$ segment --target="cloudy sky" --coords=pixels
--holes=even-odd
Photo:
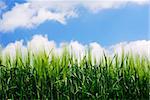
[[[94,48],[100,48],[98,49],[107,48],[120,48],[123,46],[128,49],[130,48],[134,50],[139,50],[144,49],[148,54],[150,42],[149,39],[150,38],[149,23],[150,23],[149,18],[150,9],[149,8],[150,5],[149,0],[0,0],[0,45],[4,48],[8,48],[15,45],[21,45],[26,46],[30,44],[34,43],[40,46],[44,44],[50,46],[52,46],[48,44],[54,44],[59,46],[65,42],[71,45],[75,45],[75,48],[79,48],[86,45],[92,46]]]

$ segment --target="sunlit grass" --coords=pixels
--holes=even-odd
[[[149,94],[150,82],[149,84],[150,76],[149,74],[150,70],[150,59],[144,56],[140,57],[137,55],[132,55],[131,53],[124,55],[123,53],[120,58],[117,54],[113,57],[109,57],[104,54],[102,58],[97,65],[96,61],[92,62],[93,60],[90,52],[80,61],[66,50],[64,52],[61,56],[56,55],[52,52],[49,53],[41,52],[34,54],[29,51],[26,56],[22,56],[18,49],[16,52],[16,57],[13,59],[8,55],[4,57],[0,53],[0,99],[45,99],[47,98],[53,100],[62,100],[91,99],[102,99],[100,100],[107,99],[111,99],[109,98],[116,99],[149,99]]]

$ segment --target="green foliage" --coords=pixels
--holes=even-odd
[[[111,58],[106,56],[105,54],[99,63],[92,64],[92,56],[90,52],[88,52],[88,56],[85,56],[78,64],[78,59],[71,54],[65,49],[62,56],[57,56],[51,52],[48,54],[44,52],[40,52],[36,54],[34,54],[28,51],[27,55],[23,57],[19,51],[16,51],[16,57],[12,60],[10,56],[8,55],[3,58],[0,53],[0,99],[41,99],[62,100],[71,99],[75,100],[82,99],[98,99],[96,100],[103,99],[130,99],[134,100],[139,99],[149,99],[149,90],[150,82],[149,84],[150,77],[149,73],[150,69],[150,62],[149,58],[136,56],[131,54],[125,55],[124,54],[120,57],[117,55]]]

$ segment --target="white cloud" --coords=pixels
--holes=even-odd
[[[83,5],[87,8],[93,12],[97,12],[103,9],[107,9],[114,8],[124,7],[126,5],[130,3],[132,3],[140,5],[148,4],[148,0],[92,0],[94,1],[89,0],[89,2],[84,2]]]
[[[16,43],[11,43],[6,46],[6,47],[2,49],[2,52],[3,56],[8,55],[10,55],[12,59],[13,58],[14,58],[16,54],[16,50],[20,50],[23,56],[27,54],[27,50],[29,50],[33,53],[37,53],[42,51],[45,50],[48,55],[50,51],[53,50],[53,51],[57,56],[61,56],[62,53],[64,49],[64,47],[67,47],[69,52],[72,52],[78,59],[78,60],[82,59],[86,54],[87,56],[88,48],[88,46],[91,50],[91,51],[93,62],[95,57],[96,61],[99,61],[103,55],[104,51],[106,55],[111,57],[115,53],[119,54],[120,56],[122,53],[123,48],[126,55],[128,52],[132,52],[134,56],[135,55],[146,56],[150,58],[150,41],[143,40],[128,42],[119,43],[111,46],[107,48],[102,47],[101,45],[95,42],[91,43],[88,45],[84,45],[80,43],[77,41],[72,41],[69,43],[63,43],[65,42],[59,43],[61,44],[57,46],[55,42],[53,41],[49,41],[47,37],[48,36],[36,35],[34,36],[33,36],[32,40],[27,42],[27,45],[23,45],[23,40],[19,41],[14,42]],[[110,48],[112,49],[109,49]]]
[[[15,43],[11,43],[9,44],[4,48],[3,48],[1,52],[2,52],[3,59],[8,56],[10,56],[10,57],[12,60],[15,59],[17,50],[21,55],[22,53],[22,57],[26,55],[27,54],[27,50],[26,46],[23,45],[23,40],[19,40],[21,41],[16,41]]]
[[[104,54],[105,53],[106,55],[108,51],[99,44],[95,42],[91,43],[90,42],[89,46],[91,50],[92,58],[92,59],[96,59],[98,62]]]
[[[27,2],[22,4],[17,4],[9,11],[8,11],[2,15],[2,17],[0,20],[0,31],[5,32],[12,31],[16,29],[17,28],[33,28],[39,25],[44,22],[49,20],[56,21],[63,24],[66,24],[67,19],[71,18],[72,17],[77,17],[77,13],[76,11],[79,5],[84,7],[88,9],[93,12],[97,12],[100,10],[105,9],[122,7],[122,5],[125,5],[129,3],[133,3],[141,5],[145,4],[149,4],[148,3],[149,0],[104,0],[87,0],[89,1],[81,0],[69,0],[71,1],[65,0],[27,0]],[[3,5],[4,4],[0,3],[0,7],[2,6],[3,8]]]
[[[74,56],[75,54],[75,58],[76,57],[79,59],[83,59],[84,55],[85,57],[86,51],[86,46],[85,46],[77,41],[71,41],[69,45],[70,52],[71,50]]]
[[[30,51],[34,53],[37,53],[43,51],[44,49],[46,53],[50,53],[48,52],[50,51],[55,48],[56,48],[56,45],[54,41],[49,41],[47,37],[48,36],[36,35],[34,36],[33,36],[32,40],[27,43],[27,49],[28,47]]]
[[[114,52],[118,54],[121,55],[124,50],[125,55],[126,54],[130,53],[134,54],[137,54],[142,56],[146,56],[150,57],[150,41],[142,40],[140,41],[135,41],[131,42],[127,43],[129,42],[124,42],[114,45],[111,47],[113,49],[113,53]]]
[[[66,11],[63,10],[63,9],[59,11],[55,12],[50,11],[55,8],[52,7],[52,8],[46,6],[43,4],[44,5],[39,5],[36,3],[32,3],[28,2],[30,3],[18,4],[16,4],[14,8],[10,11],[7,12],[3,14],[2,19],[0,21],[0,31],[6,32],[8,31],[12,31],[17,28],[32,28],[39,25],[40,24],[48,20],[58,21],[59,22],[63,24],[67,23],[66,22],[66,17],[69,18],[67,17],[75,16],[74,12],[72,10]],[[48,9],[52,9],[50,10]]]

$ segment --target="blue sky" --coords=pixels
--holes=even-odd
[[[17,40],[21,40],[28,41],[36,34],[38,34],[47,35],[49,40],[53,40],[57,43],[65,42],[63,41],[69,42],[72,40],[76,40],[84,44],[87,44],[93,42],[97,42],[101,44],[103,46],[110,46],[110,45],[125,41],[145,40],[149,40],[148,36],[149,25],[148,26],[149,18],[148,20],[149,14],[149,5],[139,5],[134,3],[130,3],[125,6],[117,8],[103,9],[95,13],[92,12],[83,7],[78,6],[77,10],[78,16],[79,17],[68,18],[66,21],[68,22],[65,24],[61,24],[60,22],[51,20],[47,20],[33,28],[26,28],[22,27],[17,28],[12,31],[0,31],[0,44],[4,46],[8,44]],[[20,5],[26,2],[19,0],[12,0],[11,2],[8,0],[3,0],[5,3],[7,7],[3,10],[2,11],[1,16],[12,9],[17,1]]]

